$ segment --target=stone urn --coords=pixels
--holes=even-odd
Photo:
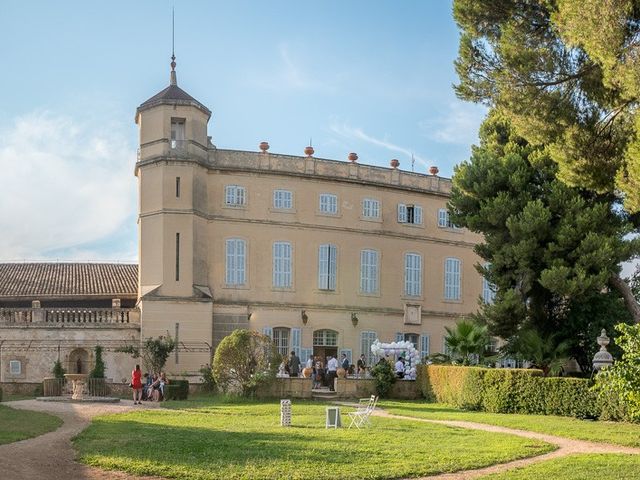
[[[311,378],[311,377],[313,373],[313,368],[309,367],[306,367],[302,369],[302,376],[305,378]]]
[[[350,154],[349,152],[348,159],[352,162],[356,162],[358,160],[358,156],[357,153],[353,152],[351,152]]]
[[[264,141],[259,144],[259,146],[260,150],[264,153],[266,153],[269,149],[270,148],[268,142]]]
[[[400,164],[399,160],[395,159],[392,159],[390,162],[390,166],[395,169],[397,169],[398,168]]]
[[[306,148],[305,146],[304,153],[309,157],[310,157],[314,154],[314,150],[312,146],[307,146]]]
[[[336,372],[338,378],[342,378],[340,379],[346,378],[346,374],[347,374],[346,370],[343,368],[338,368]]]
[[[434,176],[438,174],[439,172],[439,171],[438,167],[434,166],[431,166],[429,169],[429,173]]]

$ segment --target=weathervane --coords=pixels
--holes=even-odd
[[[172,49],[171,64],[170,83],[172,85],[177,85],[177,78],[175,70],[176,65],[175,58],[175,10],[172,6]]]

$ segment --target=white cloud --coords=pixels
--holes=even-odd
[[[50,258],[47,252],[57,252],[56,257],[63,253],[83,251],[83,246],[103,240],[115,234],[134,218],[136,207],[136,183],[132,173],[135,153],[128,141],[122,127],[101,123],[96,125],[47,112],[37,112],[17,118],[11,125],[0,131],[0,171],[2,175],[2,189],[0,196],[0,259],[9,260]],[[84,250],[84,254],[90,254],[92,250]],[[120,249],[115,245],[113,251]]]
[[[450,103],[446,112],[432,119],[421,122],[420,125],[427,137],[441,143],[468,145],[477,143],[478,139],[477,135],[480,125],[486,114],[486,108],[478,105],[458,101]]]
[[[341,137],[355,140],[359,140],[385,149],[391,151],[401,153],[410,159],[412,157],[418,162],[427,167],[434,164],[423,157],[413,152],[408,148],[394,144],[386,139],[380,139],[367,134],[363,129],[343,124],[334,123],[329,126],[330,130]]]

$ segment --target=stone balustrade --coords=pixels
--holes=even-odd
[[[140,324],[140,311],[136,308],[0,308],[0,325],[37,325],[52,326],[111,325],[109,326],[136,324]]]
[[[32,322],[32,309],[6,308],[0,308],[0,324],[26,324]]]

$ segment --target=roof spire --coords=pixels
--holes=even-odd
[[[172,60],[170,66],[171,66],[170,79],[170,85],[177,85],[177,78],[175,70],[176,65],[175,58],[175,15],[174,8],[172,8],[172,54],[171,58]]]

